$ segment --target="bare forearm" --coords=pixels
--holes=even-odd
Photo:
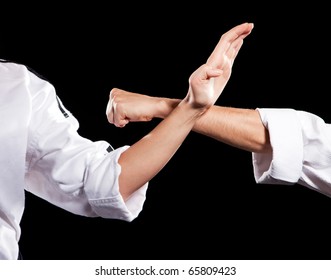
[[[119,160],[122,171],[119,179],[120,191],[124,199],[131,195],[134,191],[153,178],[166,164],[177,150],[192,129],[199,115],[196,109],[189,108],[189,105],[182,103],[177,107],[154,129],[147,135],[133,145],[122,154]]]
[[[164,118],[162,122],[150,133],[120,155],[119,162],[122,169],[119,179],[120,192],[125,199],[156,175],[170,159],[180,146],[188,134],[193,128],[199,132],[219,139],[220,141],[238,143],[226,134],[230,131],[224,122],[218,122],[212,110],[212,114],[204,120],[196,124],[197,120],[213,106],[223,90],[230,77],[233,63],[246,37],[251,33],[254,24],[246,22],[232,28],[222,36],[207,61],[195,70],[189,77],[189,85],[187,93],[182,101],[158,98],[152,98],[142,95],[138,95],[115,88],[110,91],[106,112],[108,121],[119,127],[123,127],[130,122],[139,121],[148,121],[155,117]],[[216,130],[221,130],[215,133],[212,126],[208,126],[211,122],[216,126]],[[236,141],[236,135],[232,135]]]
[[[244,109],[218,106],[214,105],[196,122],[193,128],[193,131],[207,136],[232,146],[251,152],[265,152],[271,149],[268,130],[264,126],[257,111],[252,109]],[[163,100],[164,104],[162,112],[157,113],[159,116],[164,117],[172,111],[180,101],[179,99],[172,99],[164,98]]]
[[[242,109],[227,107],[213,106],[197,121],[193,129],[194,131],[210,137],[222,142],[241,149],[252,152],[265,152],[271,149],[270,148],[269,135],[260,118],[258,111],[251,109]]]

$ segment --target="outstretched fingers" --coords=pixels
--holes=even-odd
[[[254,26],[253,23],[244,23],[234,27],[227,32],[222,35],[218,43],[209,57],[206,63],[215,67],[222,68],[222,65],[225,54],[229,59],[234,60],[243,44],[243,40],[250,34]]]

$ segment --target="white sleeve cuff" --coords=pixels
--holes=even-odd
[[[91,164],[85,184],[86,193],[90,204],[92,208],[98,216],[105,218],[118,219],[127,221],[131,221],[136,218],[141,211],[146,198],[146,194],[148,182],[131,195],[127,201],[124,201],[119,191],[119,185],[118,180],[121,170],[118,160],[122,152],[126,150],[129,146],[124,146],[113,151],[101,158]]]
[[[297,183],[302,174],[303,158],[303,143],[301,125],[295,110],[291,109],[257,109],[260,114],[263,123],[269,132],[272,149],[272,153],[252,153],[253,160],[254,176],[257,183],[272,184],[292,184]]]

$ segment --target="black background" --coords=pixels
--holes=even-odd
[[[159,121],[130,124],[121,130],[107,123],[105,111],[110,89],[116,87],[157,96],[181,98],[186,94],[189,75],[206,60],[223,33],[237,24],[247,21],[256,24],[252,34],[247,38],[235,62],[231,79],[216,104],[243,108],[272,107],[293,108],[316,113],[329,122],[329,85],[330,45],[328,40],[330,25],[324,5],[292,5],[274,3],[255,5],[251,2],[244,5],[239,3],[228,4],[205,1],[195,5],[181,5],[156,3],[148,5],[130,3],[78,4],[74,6],[18,6],[4,9],[1,25],[0,57],[27,64],[52,82],[64,104],[80,121],[80,135],[95,140],[107,140],[114,148],[132,144],[150,131]],[[130,223],[114,220],[81,217],[71,214],[27,193],[20,245],[24,259],[329,259],[330,245],[329,241],[331,204],[330,198],[300,186],[257,185],[254,180],[250,153],[244,152],[192,132],[168,164],[150,183],[144,208],[139,217]]]

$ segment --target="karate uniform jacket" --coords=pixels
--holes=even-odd
[[[20,223],[24,209],[25,197],[24,190],[32,193],[59,207],[75,214],[90,217],[100,217],[130,221],[136,218],[142,209],[145,200],[148,184],[142,186],[124,202],[119,192],[118,180],[121,169],[118,160],[120,154],[129,147],[124,146],[114,150],[110,144],[105,141],[97,141],[93,142],[79,135],[77,131],[79,126],[78,122],[74,117],[64,106],[56,94],[55,88],[49,83],[23,65],[1,61],[0,66],[0,259],[17,259],[19,254],[18,242],[21,234]]]

